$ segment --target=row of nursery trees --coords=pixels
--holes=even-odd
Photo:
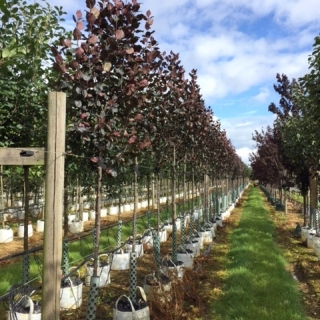
[[[40,147],[45,145],[46,135],[47,91],[64,91],[67,96],[67,119],[65,173],[65,187],[77,185],[88,187],[95,185],[97,191],[95,228],[99,231],[101,200],[101,187],[107,185],[110,192],[133,182],[135,198],[137,194],[137,183],[140,172],[147,176],[154,174],[158,182],[163,172],[170,172],[172,199],[176,191],[177,171],[184,172],[182,176],[191,181],[196,176],[204,181],[208,177],[220,179],[226,178],[237,181],[248,173],[248,168],[241,160],[218,122],[214,119],[212,110],[206,107],[197,82],[197,71],[193,69],[187,74],[179,58],[179,54],[162,52],[152,30],[153,17],[149,9],[145,14],[141,12],[139,3],[135,0],[124,2],[118,0],[97,2],[93,0],[86,0],[85,15],[79,9],[73,17],[75,29],[68,33],[61,25],[64,13],[61,7],[42,6],[37,3],[29,5],[20,0],[0,2],[1,29],[0,34],[0,101],[0,123],[1,147]],[[97,231],[94,250],[94,276],[97,277],[99,233]],[[6,168],[8,184],[15,169]],[[174,201],[172,211],[173,222],[176,217]],[[128,175],[133,176],[132,180],[128,182]]]
[[[320,37],[316,36],[313,46],[313,51],[308,59],[310,72],[300,78],[291,80],[284,74],[276,76],[277,82],[274,86],[275,91],[281,96],[278,106],[272,102],[267,109],[276,116],[273,127],[268,127],[260,132],[253,133],[253,139],[256,143],[257,151],[250,155],[250,161],[252,169],[252,177],[271,189],[272,188],[285,191],[282,195],[291,187],[295,187],[299,189],[303,199],[304,225],[317,228],[316,220],[318,200],[317,183],[320,158],[320,138],[319,134],[320,118],[319,108],[320,98],[319,92],[320,78]]]
[[[92,169],[98,166],[103,168],[104,177],[125,177],[135,161],[144,162],[144,167],[157,172],[173,161],[174,156],[177,165],[184,163],[220,177],[237,177],[243,175],[247,169],[238,156],[219,123],[213,119],[211,108],[206,108],[197,83],[197,71],[192,70],[187,74],[179,59],[179,54],[161,52],[151,29],[153,18],[150,11],[142,15],[138,2],[134,1],[125,5],[122,1],[86,1],[87,11],[84,17],[79,9],[73,17],[76,26],[71,34],[62,27],[64,13],[62,7],[51,8],[48,4],[42,6],[37,3],[29,6],[19,0],[1,2],[0,7],[1,28],[0,39],[1,104],[0,109],[1,118],[0,129],[2,147],[40,147],[46,145],[47,93],[51,90],[67,92],[67,129],[66,185],[91,186],[93,180]],[[21,175],[21,169],[4,167],[4,182],[13,192],[20,191],[22,185],[16,175]],[[31,188],[40,189],[42,168],[31,168]]]
[[[41,6],[37,3],[28,5],[19,0],[1,2],[0,54],[1,116],[0,130],[2,147],[44,147],[46,138],[47,92],[51,90],[60,90],[67,93],[66,186],[92,186],[95,178],[92,172],[101,167],[104,183],[112,194],[112,187],[126,181],[129,174],[138,171],[137,163],[142,163],[145,169],[138,169],[147,174],[154,171],[159,174],[170,163],[181,167],[185,165],[188,171],[197,170],[218,177],[228,176],[234,178],[245,175],[247,168],[238,156],[219,123],[213,119],[211,108],[206,108],[197,83],[197,73],[194,69],[187,76],[178,54],[161,52],[151,30],[153,19],[149,10],[143,15],[136,0],[124,5],[123,1],[86,2],[88,11],[84,17],[79,9],[73,17],[76,26],[71,34],[61,26],[64,13],[62,7]],[[5,167],[3,177],[6,190],[21,191],[21,169]],[[42,168],[31,168],[30,187],[40,189]],[[52,63],[47,62],[49,56]]]

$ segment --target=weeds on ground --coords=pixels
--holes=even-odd
[[[203,276],[201,269],[196,272],[190,269],[185,269],[184,274],[182,279],[178,279],[176,275],[173,274],[171,278],[171,285],[169,290],[158,290],[154,292],[154,297],[149,303],[150,311],[153,315],[152,320],[164,320],[162,319],[170,320],[194,320],[196,317],[201,315],[202,303],[199,293],[199,282]]]

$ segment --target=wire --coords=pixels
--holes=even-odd
[[[85,160],[91,161],[91,157],[83,156],[74,154],[67,151],[66,151],[59,154],[59,158],[61,156],[73,157],[83,159],[87,159]],[[57,153],[45,150],[41,150],[29,148],[27,148],[29,152],[30,151],[36,153],[55,154],[57,154]],[[140,163],[139,167],[147,169],[153,172],[155,172],[157,165],[150,167],[152,166],[141,165]],[[160,172],[165,173],[172,173],[172,168],[168,169],[165,169],[164,167],[160,167]],[[190,174],[194,174],[193,173],[192,171],[180,171],[180,173]],[[21,151],[25,151],[27,149],[25,148],[14,148],[17,150]],[[16,159],[16,157],[8,157],[5,159]],[[173,166],[170,164],[168,164],[168,166]]]

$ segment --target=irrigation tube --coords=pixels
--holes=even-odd
[[[23,256],[23,255],[32,253],[43,250],[43,246],[38,246],[28,250],[24,252],[21,252],[10,255],[0,258],[0,262],[4,261]],[[92,230],[90,231],[84,232],[84,234],[77,236],[73,236],[69,238],[65,238],[64,241],[68,242],[72,242],[89,236],[95,231]],[[105,230],[110,229],[117,226],[119,222],[115,222],[113,223],[108,225],[104,227],[101,227],[101,230]],[[138,216],[138,219],[143,218],[148,215],[148,212],[145,213]],[[131,218],[123,222],[124,224],[129,223],[134,219]]]

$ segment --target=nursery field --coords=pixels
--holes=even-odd
[[[223,320],[232,319],[254,319],[254,309],[252,318],[233,317],[238,313],[234,304],[232,311],[221,312],[221,308],[231,308],[223,301],[230,293],[228,282],[229,267],[232,262],[232,238],[239,230],[239,225],[243,216],[244,206],[248,206],[248,195],[258,190],[252,186],[246,190],[228,218],[224,221],[222,227],[218,227],[214,241],[210,244],[205,245],[199,256],[194,258],[194,269],[185,269],[182,281],[177,279],[171,282],[171,287],[169,291],[159,292],[149,303],[151,319],[156,320],[165,319],[198,320],[219,319]],[[300,319],[317,320],[320,316],[320,282],[319,275],[320,267],[319,262],[312,250],[302,243],[300,238],[295,236],[293,232],[297,222],[302,225],[303,219],[302,214],[290,202],[287,215],[272,208],[259,190],[262,200],[262,205],[269,213],[269,217],[275,232],[274,237],[275,243],[285,260],[285,269],[291,276],[300,293],[298,302],[302,307]],[[129,270],[116,271],[111,269],[110,274],[111,283],[99,289],[99,296],[96,319],[112,319],[113,310],[118,298],[122,295],[129,295]],[[137,260],[137,285],[143,287],[146,276],[153,273],[157,268],[152,249],[144,245],[144,255]],[[86,319],[87,299],[90,287],[83,285],[83,300],[80,308],[61,312],[61,320],[77,319]],[[161,243],[161,257],[165,258],[172,250],[172,238],[169,233],[168,241]],[[284,308],[293,308],[288,301],[284,301]],[[80,271],[80,278],[84,280],[84,267]],[[36,246],[41,244],[41,238],[32,243]],[[5,314],[5,305],[1,305],[1,315]],[[0,319],[6,319],[6,316],[0,316]],[[245,308],[252,308],[249,303]],[[243,292],[244,295],[251,296],[247,293]],[[33,297],[37,300],[37,294]],[[14,259],[10,263],[14,264]],[[266,287],[266,291],[270,288]]]
[[[194,316],[200,315],[201,311],[206,309],[205,304],[209,299],[199,297],[199,283],[206,285],[205,266],[207,266],[210,270],[209,255],[212,245],[207,245],[201,255],[195,259],[194,263],[195,267],[194,270],[186,270],[184,274],[184,281],[177,281],[172,283],[172,289],[174,292],[174,296],[168,305],[166,300],[166,306],[160,305],[154,301],[149,301],[150,311],[153,319],[188,319],[190,312]],[[113,310],[117,299],[122,294],[128,295],[129,289],[129,270],[120,271],[110,270],[111,283],[104,287],[99,289],[99,296],[96,319],[111,319]],[[89,235],[86,239],[78,240],[76,235],[69,235],[75,239],[70,245],[69,251],[70,261],[70,266],[79,264],[85,255],[92,252],[91,242],[92,236],[89,231],[92,230],[92,221],[85,224],[85,230]],[[148,245],[144,245],[144,255],[137,260],[137,285],[142,286],[146,275],[155,272],[156,266],[153,251]],[[1,272],[9,283],[19,283],[21,276],[21,263],[19,258],[13,258],[2,262],[0,266]],[[116,226],[114,231],[103,228],[111,224],[116,224],[118,217],[108,217],[108,219],[102,219],[102,230],[101,245],[106,251],[114,249],[116,242]],[[76,317],[82,319],[86,319],[87,302],[89,287],[83,285],[82,305],[79,309],[66,311],[61,313],[61,319],[70,319]],[[22,240],[15,239],[12,243],[4,244],[1,253],[0,259],[9,255],[13,255],[22,251]],[[34,266],[30,268],[31,278],[38,276],[40,279],[42,251],[30,255],[31,262],[36,262]],[[122,214],[121,218],[123,222],[122,234],[124,239],[132,233],[132,227],[131,223],[125,223],[126,220],[132,218],[132,214]],[[172,236],[169,231],[167,241],[161,244],[161,259],[165,258],[172,250]],[[148,223],[148,219],[144,212],[140,212],[137,223],[138,229],[138,233],[142,233],[147,227]],[[35,233],[29,240],[30,248],[37,248],[42,246],[42,235]],[[35,301],[41,301],[40,290],[35,292],[32,297]],[[165,221],[167,217],[166,209],[162,207],[161,214],[161,220]],[[81,267],[79,275],[81,279],[85,279],[85,267]],[[1,308],[1,314],[5,314],[7,306],[5,303]],[[155,226],[156,214],[152,214],[151,222]],[[40,285],[40,281],[35,281],[34,285]],[[178,242],[180,242],[180,233],[178,233]],[[2,287],[2,294],[6,292]],[[186,228],[185,233],[190,231]]]
[[[17,239],[17,230],[14,235],[15,237],[14,241],[3,244],[0,244],[0,249],[3,247],[3,250],[0,250],[0,254],[0,259],[5,257],[23,252],[23,239]],[[29,249],[33,249],[42,247],[43,243],[43,232],[34,232],[32,236],[28,238],[28,245]],[[110,215],[106,218],[101,218],[101,228],[104,229],[116,224],[118,220],[118,215]],[[94,222],[95,221],[91,220],[84,223],[84,231],[81,235],[82,237],[91,234],[94,226]],[[121,218],[124,223],[132,219],[132,212],[125,212],[121,214]],[[74,235],[69,231],[67,238],[72,239],[79,238],[80,234]],[[142,210],[137,213],[138,218],[146,215],[146,210]],[[10,223],[10,225],[16,225],[17,222],[13,223]],[[33,224],[36,224],[36,219],[34,219]]]

